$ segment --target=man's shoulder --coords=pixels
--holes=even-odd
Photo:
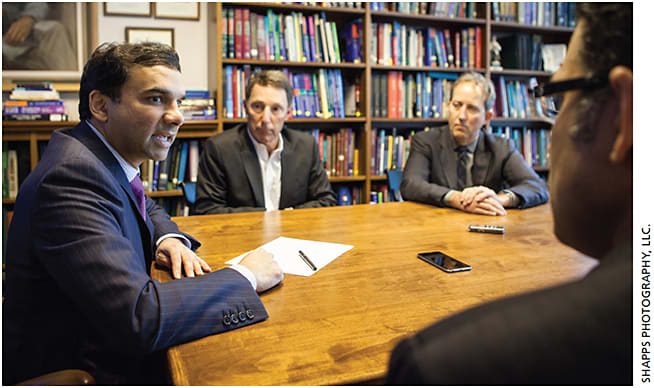
[[[489,133],[483,131],[483,140],[486,150],[487,150],[493,153],[507,153],[513,148],[513,144],[511,140],[506,138]]]
[[[247,130],[244,125],[239,125],[235,127],[228,129],[209,138],[205,141],[210,142],[219,147],[224,147],[233,148],[236,142],[240,144],[242,140],[244,135],[243,131]]]
[[[308,132],[292,129],[285,127],[282,132],[282,136],[284,137],[284,141],[293,144],[305,144],[309,143],[314,142],[314,137],[310,134]]]

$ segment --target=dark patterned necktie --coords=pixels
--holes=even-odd
[[[137,174],[133,180],[130,183],[131,188],[136,198],[138,206],[139,206],[139,210],[144,220],[145,220],[145,194],[142,182],[138,174]]]
[[[468,186],[468,177],[469,172],[467,167],[468,155],[470,152],[466,146],[459,146],[454,150],[458,153],[457,174],[457,190],[462,190]]]

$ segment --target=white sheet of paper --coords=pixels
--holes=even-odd
[[[347,245],[283,237],[280,237],[267,243],[260,247],[273,255],[280,265],[284,273],[302,276],[310,276],[344,253],[353,248],[353,245]],[[299,256],[299,249],[305,254],[318,269],[314,272]],[[243,257],[250,252],[247,252],[225,263],[230,265],[240,263]]]

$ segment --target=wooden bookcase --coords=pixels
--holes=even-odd
[[[418,130],[425,127],[443,125],[447,120],[430,118],[416,118],[408,119],[373,117],[370,106],[375,91],[371,82],[373,72],[400,71],[404,74],[433,71],[460,74],[470,69],[417,66],[391,66],[374,63],[370,60],[371,23],[399,22],[411,26],[460,29],[478,26],[481,30],[482,65],[480,69],[474,69],[489,79],[503,75],[508,77],[548,79],[551,73],[518,69],[491,70],[489,50],[491,35],[517,32],[542,35],[545,43],[567,43],[574,28],[533,26],[510,22],[493,21],[491,3],[475,3],[476,18],[454,18],[383,11],[372,11],[370,3],[363,3],[363,9],[272,3],[247,3],[227,2],[215,4],[216,26],[216,98],[217,120],[202,122],[187,121],[180,130],[179,138],[206,138],[244,123],[246,119],[227,119],[223,113],[223,72],[227,65],[248,65],[266,68],[286,68],[293,70],[312,72],[322,68],[340,69],[342,73],[356,76],[360,83],[360,117],[348,117],[340,119],[295,118],[287,121],[289,128],[301,129],[318,128],[327,131],[347,127],[356,133],[356,146],[359,150],[359,172],[358,176],[330,177],[331,183],[352,185],[360,189],[363,202],[369,200],[372,186],[385,180],[384,176],[372,174],[370,159],[371,129],[379,127],[414,128]],[[222,58],[222,22],[221,17],[223,8],[247,8],[258,13],[266,13],[269,8],[278,13],[300,12],[308,15],[324,11],[327,20],[336,22],[339,28],[359,18],[363,21],[362,27],[363,63],[333,63],[281,62]],[[54,129],[72,125],[76,123],[48,122],[5,122],[3,124],[3,142],[20,141],[29,143],[30,157],[30,166],[33,170],[38,160],[38,142],[47,140]],[[527,126],[549,127],[549,123],[541,119],[523,119],[496,117],[490,121],[492,125]],[[181,190],[148,193],[154,197],[181,197]],[[15,199],[3,199],[3,205],[12,204]]]

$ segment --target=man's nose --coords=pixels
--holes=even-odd
[[[184,119],[180,109],[177,103],[173,102],[169,107],[164,114],[164,119],[166,123],[178,126],[180,126],[184,123]]]
[[[266,123],[270,123],[272,118],[272,113],[270,108],[269,107],[265,107],[262,113],[262,121]]]

